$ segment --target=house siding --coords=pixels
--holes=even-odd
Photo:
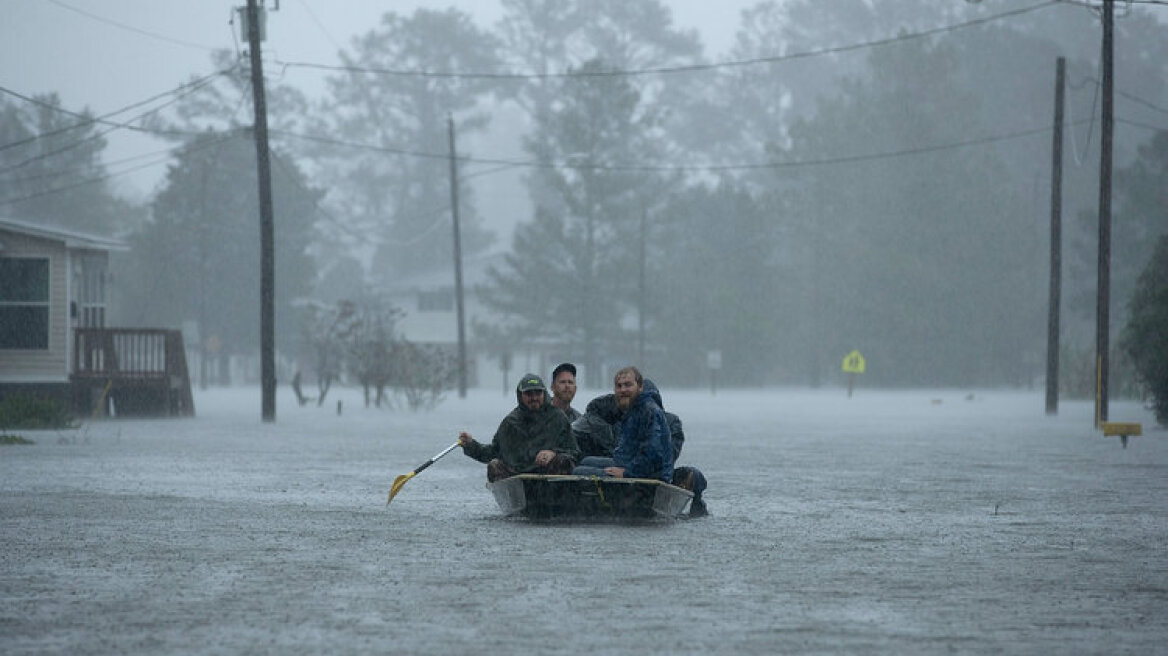
[[[49,259],[49,331],[48,348],[43,350],[0,349],[0,382],[67,382],[69,370],[68,355],[69,320],[68,313],[68,259],[64,243],[10,232],[1,232],[4,249],[0,253],[5,257],[39,257]]]

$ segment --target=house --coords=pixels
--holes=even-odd
[[[476,333],[476,324],[494,325],[501,321],[479,299],[477,287],[487,281],[487,269],[502,264],[503,254],[495,253],[469,257],[465,260],[463,270],[465,330],[467,345],[468,386],[500,389],[508,395],[513,392],[517,379],[526,372],[537,373],[547,378],[554,367],[565,359],[565,347],[556,341],[544,339],[533,339],[519,343],[502,345],[488,343],[486,336]],[[453,265],[447,270],[437,270],[398,279],[394,284],[381,286],[380,290],[392,304],[406,312],[396,327],[399,334],[411,342],[436,346],[456,354],[459,339]]]
[[[0,218],[0,400],[11,396],[26,395],[56,399],[80,415],[101,412],[121,415],[166,414],[193,415],[193,406],[180,331],[156,329],[119,329],[107,327],[109,252],[128,250],[127,244],[117,240],[39,224]]]

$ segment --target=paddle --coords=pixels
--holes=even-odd
[[[401,475],[397,476],[392,484],[387,501],[387,506],[390,503],[407,481],[425,469],[457,447],[460,443],[456,442],[424,463],[408,474]]]

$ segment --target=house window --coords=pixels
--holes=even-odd
[[[45,258],[0,258],[0,349],[47,349],[49,333],[49,260]]]
[[[454,302],[452,290],[448,290],[428,291],[419,292],[418,301],[418,310],[422,312],[449,312],[454,310]]]
[[[80,266],[75,269],[74,288],[80,315],[75,317],[80,327],[89,328],[101,328],[105,326],[106,298],[105,282],[107,273],[106,263],[104,259],[96,257],[86,257],[81,259]]]

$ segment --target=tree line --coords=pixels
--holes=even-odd
[[[327,92],[312,99],[287,76],[269,86],[277,225],[278,343],[287,353],[304,346],[295,298],[331,303],[365,297],[406,277],[452,269],[447,118],[452,116],[462,144],[460,194],[464,253],[499,255],[474,292],[490,309],[473,330],[480,345],[551,339],[591,371],[633,360],[673,386],[702,384],[710,350],[722,353],[724,384],[828,384],[838,379],[840,357],[854,349],[864,351],[871,383],[883,385],[1028,385],[1041,375],[1045,336],[1053,61],[1068,57],[1072,165],[1066,168],[1068,358],[1092,345],[1097,154],[1098,16],[1069,3],[938,2],[934,0],[761,2],[744,12],[733,48],[712,58],[695,32],[676,27],[661,0],[501,0],[503,18],[485,27],[457,9],[386,13],[380,25],[354,38],[324,75]],[[13,188],[39,184],[33,175],[0,178],[9,213],[40,216],[85,215],[129,236],[135,247],[126,269],[126,307],[144,324],[198,319],[203,334],[221,335],[224,353],[253,351],[258,241],[249,112],[240,109],[249,75],[233,54],[219,53],[213,63],[230,74],[184,98],[150,126],[178,141],[165,181],[146,208],[121,207],[106,187],[78,187],[101,201],[51,194],[37,198]],[[1168,95],[1166,26],[1137,8],[1117,24],[1118,117],[1112,295],[1121,310],[1166,226],[1161,190],[1167,144],[1158,139]],[[4,144],[77,120],[9,101],[3,114]],[[525,198],[516,216],[498,217],[482,191],[518,169],[513,192]],[[48,141],[0,150],[4,162],[19,162]],[[100,175],[100,137],[88,145],[89,168],[76,176]],[[75,154],[45,157],[36,164],[57,171],[80,160]],[[503,217],[516,226],[511,236],[494,234],[489,226]]]

